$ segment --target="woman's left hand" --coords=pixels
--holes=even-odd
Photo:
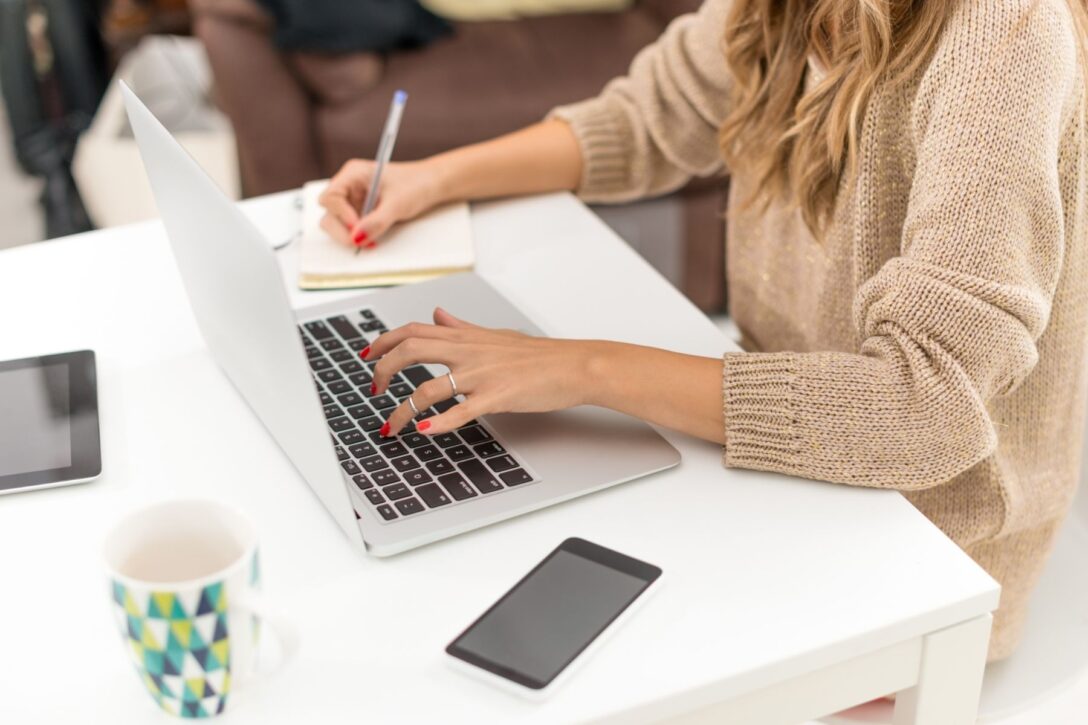
[[[414,323],[392,330],[378,337],[366,352],[365,360],[380,359],[375,368],[372,392],[384,392],[395,374],[408,367],[421,363],[438,363],[450,368],[459,394],[466,399],[445,412],[420,421],[416,429],[430,435],[449,432],[482,415],[501,412],[543,412],[576,406],[587,402],[587,380],[594,351],[608,342],[561,340],[530,336],[516,331],[483,328],[463,321],[440,308],[434,312],[434,325]],[[452,396],[450,379],[443,375],[423,383],[411,396],[420,412]],[[406,398],[393,412],[382,430],[383,435],[396,435],[415,417]]]

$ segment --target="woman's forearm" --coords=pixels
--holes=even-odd
[[[582,159],[578,143],[571,129],[565,122],[552,119],[495,139],[463,147],[431,157],[424,162],[431,167],[436,177],[441,201],[464,201],[517,195],[577,189],[582,171]]]
[[[612,342],[595,343],[585,367],[587,393],[585,402],[615,410],[716,443],[725,444],[722,399],[722,359],[681,354],[660,349]]]

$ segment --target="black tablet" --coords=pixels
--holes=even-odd
[[[79,483],[94,479],[102,472],[94,352],[85,350],[0,362],[0,494],[31,489]]]

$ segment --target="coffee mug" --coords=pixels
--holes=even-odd
[[[255,529],[245,516],[222,504],[204,499],[162,502],[126,515],[105,539],[104,553],[110,581],[114,612],[133,665],[153,698],[164,711],[186,718],[211,717],[222,712],[235,689],[256,673],[256,650],[262,622],[271,616],[259,595],[260,567]],[[274,626],[285,657],[293,647],[290,630],[278,617]]]

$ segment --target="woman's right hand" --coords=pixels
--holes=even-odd
[[[412,219],[446,201],[442,193],[437,166],[429,161],[389,163],[382,173],[377,203],[370,213],[360,219],[360,212],[372,182],[376,162],[356,159],[347,162],[331,180],[318,201],[327,211],[321,223],[322,228],[337,241],[351,247],[374,248],[379,240],[395,223]]]

